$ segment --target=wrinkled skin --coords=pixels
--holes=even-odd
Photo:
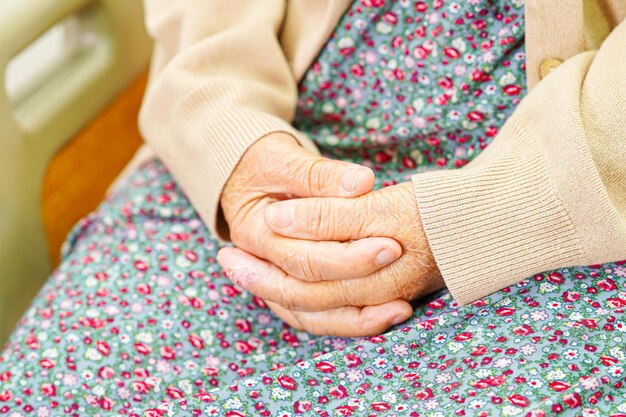
[[[434,261],[422,228],[411,184],[406,183],[371,192],[374,182],[374,173],[367,168],[341,161],[334,161],[310,154],[287,135],[271,135],[260,140],[249,149],[227,183],[221,199],[222,208],[231,233],[231,239],[237,248],[223,248],[218,255],[218,261],[235,283],[266,300],[271,309],[291,326],[316,334],[329,334],[346,337],[374,335],[409,318],[413,311],[409,301],[439,289],[444,285]]]

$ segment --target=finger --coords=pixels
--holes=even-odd
[[[372,222],[376,222],[376,217],[370,214],[369,204],[371,199],[369,195],[353,199],[333,198],[307,198],[288,200],[272,203],[266,207],[264,217],[266,225],[274,232],[284,236],[293,238],[320,241],[345,241],[372,236],[368,232],[374,229]],[[378,213],[383,216],[391,213]]]
[[[367,278],[348,280],[342,280],[311,282],[303,281],[288,275],[278,267],[237,248],[223,248],[218,253],[218,262],[224,269],[225,275],[237,285],[265,300],[277,303],[290,310],[299,311],[321,311],[339,307],[350,306],[379,305],[390,300],[401,298],[402,292],[393,286],[383,285],[378,279],[374,280]]]
[[[304,330],[302,326],[294,315],[293,312],[282,307],[278,304],[270,301],[265,301],[267,305],[274,314],[284,322],[288,324],[291,327],[297,330]]]
[[[277,315],[291,326],[315,335],[329,335],[341,337],[359,337],[379,335],[392,326],[404,322],[410,318],[413,311],[409,303],[403,300],[395,300],[381,305],[361,307],[342,307],[330,310],[315,312],[304,312],[290,311],[275,303],[268,302],[271,308]]]
[[[297,240],[273,234],[267,244],[263,245],[258,256],[271,262],[293,277],[308,281],[335,280],[359,278],[365,277],[396,260],[402,255],[402,247],[394,239],[375,237],[346,242]]]
[[[371,191],[375,182],[374,172],[369,168],[356,164],[343,161],[333,160],[312,154],[300,147],[286,154],[278,167],[278,181],[277,186],[281,188],[280,192],[300,197],[355,197]]]

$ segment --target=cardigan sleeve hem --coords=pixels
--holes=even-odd
[[[500,133],[504,138],[492,144],[491,157],[457,170],[430,172],[414,175],[412,179],[422,223],[435,259],[448,288],[455,299],[462,304],[468,304],[537,273],[554,268],[586,263],[586,257],[571,219],[555,193],[547,163],[538,146],[523,131],[510,124]]]

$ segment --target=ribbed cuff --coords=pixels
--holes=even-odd
[[[584,253],[570,218],[555,194],[547,163],[539,148],[522,130],[509,127],[476,161],[459,170],[430,172],[415,175],[412,179],[423,226],[439,269],[453,297],[461,304],[468,304],[537,273],[554,268],[586,263]]]

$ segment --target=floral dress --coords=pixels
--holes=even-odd
[[[292,329],[269,312],[263,301],[226,280],[215,259],[219,247],[163,164],[156,159],[142,166],[93,213],[76,226],[64,247],[64,260],[47,282],[5,346],[0,361],[0,415],[48,417],[55,416],[408,416],[412,417],[489,416],[626,416],[624,381],[626,326],[626,264],[622,262],[562,269],[539,274],[467,306],[459,306],[445,290],[419,302],[411,319],[380,336],[354,339],[317,337]],[[313,138],[326,155],[369,165],[377,172],[379,187],[407,180],[414,171],[461,167],[490,143],[524,94],[523,4],[517,0],[446,0],[412,1],[357,0],[349,9],[301,83],[296,126]]]

